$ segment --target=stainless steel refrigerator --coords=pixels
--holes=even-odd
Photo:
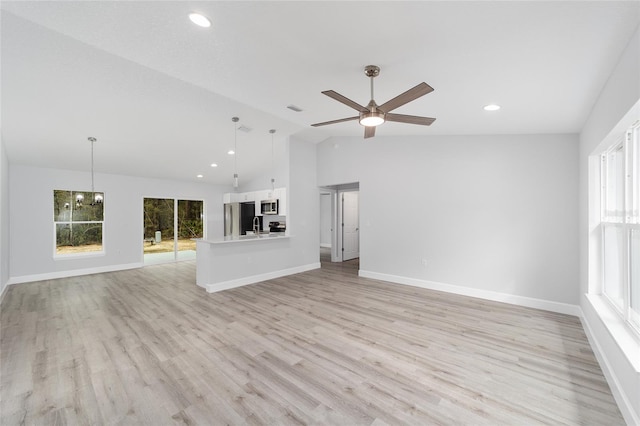
[[[236,203],[238,202],[224,204],[224,218],[225,236],[235,236],[246,235],[246,231],[253,231],[253,220],[255,216],[255,202]],[[260,229],[262,229],[262,217],[259,217],[260,223]]]

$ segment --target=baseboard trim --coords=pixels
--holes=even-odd
[[[359,276],[379,280],[433,290],[483,299],[543,310],[575,316],[580,316],[580,307],[575,305],[515,295],[448,284],[412,278],[381,273],[363,270],[359,270]]]
[[[624,388],[618,379],[619,373],[617,373],[605,351],[603,349],[599,339],[594,331],[594,327],[589,322],[588,317],[581,308],[581,314],[580,318],[583,328],[597,360],[609,385],[615,400],[627,424],[632,425],[640,425],[640,412],[636,411]],[[587,296],[587,303],[591,303],[591,307],[596,313],[596,317],[599,317],[598,311],[594,305],[594,301]],[[606,323],[603,322],[602,327],[611,335],[611,331],[608,328]],[[636,378],[640,374],[636,368]],[[603,321],[600,317],[595,321]],[[628,356],[627,353],[622,356]],[[612,336],[613,340],[617,339]]]
[[[326,243],[322,244],[321,242],[320,247],[323,248],[330,248],[333,246],[329,243]]]
[[[304,272],[320,268],[321,266],[319,262],[286,269],[274,271],[227,281],[213,284],[205,284],[206,292],[211,293],[231,289],[264,281],[290,275]]]
[[[0,304],[2,303],[4,296],[9,285],[8,280],[7,282],[3,284],[3,286],[0,291]]]
[[[60,271],[48,273],[10,277],[10,278],[7,284],[11,285],[39,281],[63,278],[101,273],[140,268],[145,264],[137,262],[133,263],[116,265],[112,265],[100,267]]]

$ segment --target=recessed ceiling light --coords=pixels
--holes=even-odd
[[[232,150],[229,150],[228,153],[229,155],[233,155],[236,153]]]
[[[211,26],[211,22],[208,18],[203,15],[194,12],[189,14],[189,19],[195,24],[201,27],[207,28]]]
[[[496,111],[500,109],[501,108],[499,105],[495,104],[489,104],[487,105],[486,105],[482,108],[486,111]]]
[[[217,167],[218,165],[215,163],[213,163],[209,166],[213,167]]]
[[[198,174],[197,177],[198,178],[203,178],[203,175],[202,174]]]

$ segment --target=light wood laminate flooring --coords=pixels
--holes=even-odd
[[[1,424],[86,425],[144,424],[149,425],[191,424],[208,425],[275,424],[390,425],[407,424],[530,425],[543,424],[618,425],[624,422],[586,338],[578,318],[357,277],[358,260],[337,264],[324,263],[321,269],[209,295],[195,284],[195,262],[149,266],[140,269],[9,286],[1,305]]]

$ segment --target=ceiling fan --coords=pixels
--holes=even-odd
[[[358,120],[361,125],[365,127],[364,138],[369,138],[375,136],[375,127],[387,121],[430,126],[435,120],[435,118],[390,113],[391,111],[433,91],[434,89],[424,82],[421,83],[379,106],[374,102],[374,86],[373,79],[378,76],[380,72],[380,67],[373,65],[367,65],[364,70],[366,76],[370,77],[371,91],[371,100],[366,107],[362,106],[355,102],[332,90],[323,91],[322,93],[354,109],[359,112],[358,116],[351,117],[335,120],[313,124],[311,125],[315,127],[349,121]]]

